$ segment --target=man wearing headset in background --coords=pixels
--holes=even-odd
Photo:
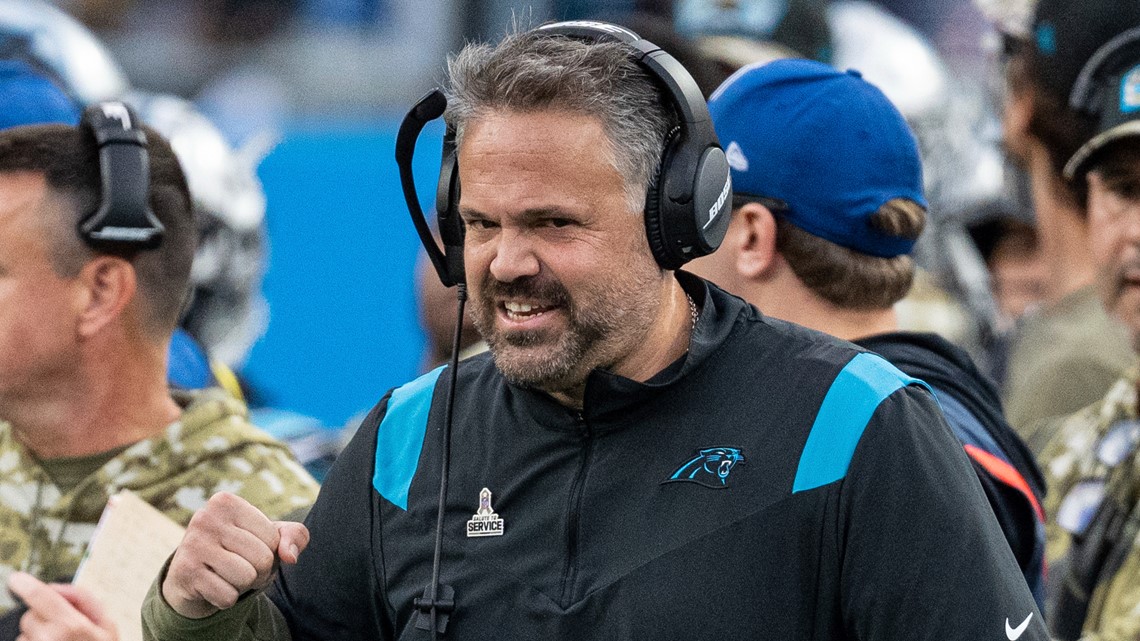
[[[233,496],[217,495],[198,513],[144,605],[144,629],[151,639],[505,639],[980,639],[1011,633],[1025,640],[1046,638],[1036,607],[965,458],[928,392],[881,359],[826,336],[759,315],[753,307],[676,268],[719,244],[730,212],[729,172],[698,90],[682,68],[630,32],[599,23],[563,23],[509,36],[496,46],[469,45],[451,61],[446,118],[456,134],[458,175],[440,204],[442,232],[458,214],[464,223],[463,255],[476,323],[492,352],[461,362],[453,389],[448,368],[435,371],[384,396],[335,465],[305,525],[276,523]],[[404,121],[431,119],[443,106],[430,96]],[[454,427],[447,430],[448,388],[454,390]]]
[[[1072,154],[1089,138],[1089,126],[1069,105],[1070,94],[1082,66],[1103,43],[1140,22],[1140,3],[1124,0],[1038,0],[1029,26],[1016,25],[1029,33],[1007,35],[1006,86],[1002,131],[1004,148],[1029,174],[1036,229],[1042,258],[1046,266],[1044,301],[1040,308],[1024,317],[1011,343],[1003,398],[1009,421],[1037,455],[1048,438],[1048,419],[1069,414],[1100,398],[1132,362],[1126,329],[1106,314],[1095,289],[1096,268],[1088,250],[1089,230],[1081,189],[1063,177],[1063,167]]]
[[[1047,511],[1050,515],[1048,553],[1052,560],[1048,609],[1054,638],[1099,641],[1136,638],[1140,633],[1140,477],[1140,411],[1137,406],[1140,365],[1134,362],[1140,346],[1140,24],[1138,20],[1133,27],[1103,41],[1085,61],[1074,83],[1068,104],[1082,123],[1087,139],[1064,164],[1064,176],[1084,197],[1087,208],[1090,254],[1097,269],[1097,291],[1107,312],[1130,329],[1134,364],[1108,391],[1103,399],[1048,426],[1050,437],[1040,455],[1049,485]],[[1052,24],[1059,49],[1070,39],[1087,40],[1088,32],[1053,20],[1039,11],[1036,21],[1039,29]]]
[[[100,194],[101,171],[114,173],[116,186],[135,169],[101,162],[93,133],[63,125],[22,126],[0,131],[0,489],[0,575],[31,609],[21,624],[48,635],[67,625],[90,626],[58,591],[44,587],[40,580],[68,580],[74,574],[109,496],[126,488],[183,525],[212,493],[224,489],[241,494],[284,519],[310,505],[319,488],[283,445],[249,425],[244,406],[222,390],[172,391],[167,385],[167,348],[185,298],[198,231],[182,171],[168,144],[153,129],[138,130],[135,116],[118,102],[88,113],[123,125],[130,135],[145,134],[147,154],[131,144],[140,166],[149,156],[149,206],[163,231],[157,248],[107,244],[82,236],[78,225],[105,200],[120,211],[114,194]],[[48,104],[57,87],[22,63],[4,62],[0,105],[6,116]],[[0,611],[13,606],[4,591]]]

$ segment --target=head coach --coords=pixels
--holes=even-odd
[[[274,523],[237,500],[216,500],[199,514],[144,606],[144,626],[152,639],[917,639],[1046,638],[1030,594],[966,460],[928,391],[878,357],[842,342],[775,319],[678,268],[720,243],[730,212],[729,169],[693,80],[670,57],[627,30],[601,23],[560,23],[508,36],[496,46],[469,45],[451,61],[446,116],[457,154],[446,156],[437,205],[447,252],[440,273],[469,284],[474,318],[492,352],[428,374],[384,396],[332,471],[305,526]],[[446,225],[462,219],[464,272],[458,274]],[[428,120],[442,106],[420,103],[414,117]],[[286,563],[274,580],[275,559]]]

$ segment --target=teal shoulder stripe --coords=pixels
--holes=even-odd
[[[809,490],[840,480],[845,476],[857,445],[870,419],[881,402],[898,389],[911,384],[927,385],[921,381],[906,375],[880,356],[869,353],[859,353],[839,373],[826,394],[813,424],[800,458],[793,486],[793,493]]]
[[[445,367],[441,366],[394,390],[389,399],[384,417],[378,429],[373,482],[373,486],[380,495],[401,509],[406,510],[410,485],[417,469],[423,445],[435,384]]]

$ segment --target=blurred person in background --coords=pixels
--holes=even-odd
[[[1047,274],[1038,239],[1029,196],[1028,176],[1009,162],[1005,162],[1002,195],[962,213],[960,220],[983,263],[985,272],[977,280],[985,282],[993,301],[993,330],[986,373],[995,381],[1004,381],[1007,376],[1006,368],[1010,342],[1016,334],[1018,326],[1024,316],[1035,311],[1044,301]]]
[[[900,113],[877,88],[852,71],[842,73],[818,62],[788,60],[744,67],[721,86],[710,101],[710,111],[731,166],[734,189],[734,212],[724,241],[716,253],[693,262],[692,271],[743,297],[764,313],[840,337],[880,354],[903,371],[930,384],[956,437],[963,444],[1010,547],[1040,607],[1043,598],[1044,518],[1040,505],[1045,485],[1030,453],[1004,419],[996,387],[980,373],[966,353],[935,334],[900,331],[894,304],[908,293],[916,270],[910,253],[926,221],[921,165],[916,142]]]
[[[966,348],[986,373],[1000,366],[998,343],[999,321],[983,259],[972,242],[962,221],[972,212],[989,206],[1003,191],[1000,153],[996,141],[997,117],[989,111],[980,82],[953,74],[941,56],[920,33],[873,3],[851,0],[824,2],[816,0],[740,0],[729,4],[708,0],[678,0],[676,14],[678,29],[696,40],[700,50],[728,74],[743,66],[789,57],[809,58],[827,63],[838,69],[858,69],[868,81],[879,87],[903,115],[917,138],[924,168],[924,192],[930,204],[925,230],[912,254],[918,266],[914,285],[906,297],[895,305],[900,324],[904,329],[935,332]]]
[[[1045,267],[1041,258],[1034,227],[1026,222],[1000,214],[970,227],[970,232],[991,274],[995,299],[1004,325],[1012,328],[1023,315],[1034,310],[1044,298],[1046,274]]]
[[[297,518],[315,498],[318,487],[282,444],[249,425],[245,405],[221,389],[179,389],[168,380],[171,336],[185,299],[198,231],[182,171],[169,145],[153,129],[146,129],[151,161],[151,206],[166,232],[159,249],[126,254],[86,247],[75,227],[84,207],[99,201],[99,174],[93,138],[70,125],[78,119],[75,103],[50,79],[21,61],[0,61],[0,177],[7,209],[1,216],[4,264],[0,266],[0,290],[10,298],[2,306],[9,316],[0,332],[0,368],[7,382],[0,384],[0,456],[10,462],[0,474],[5,491],[0,503],[0,573],[6,579],[20,571],[15,590],[41,589],[36,580],[68,580],[74,573],[110,494],[126,488],[183,525],[212,492],[225,490],[242,494],[285,517]],[[20,611],[9,612],[0,623],[0,638],[14,639]],[[0,610],[7,612],[14,603],[0,592]],[[65,124],[25,126],[27,122]]]
[[[1040,0],[1030,26],[1004,21],[1009,52],[1005,65],[1007,92],[1004,105],[1003,136],[1005,149],[1028,172],[1040,253],[1046,269],[1044,301],[1036,312],[1026,316],[1011,344],[1003,395],[1009,420],[1036,453],[1051,436],[1037,433],[1044,420],[1073,412],[1101,397],[1132,361],[1130,345],[1126,330],[1106,313],[1094,287],[1095,265],[1089,250],[1089,232],[1084,199],[1084,186],[1064,180],[1063,165],[1091,135],[1091,124],[1070,106],[1069,99],[1081,69],[1099,47],[1140,22],[1140,3],[1123,0]]]
[[[1040,455],[1050,488],[1047,510],[1050,514],[1048,552],[1052,560],[1049,609],[1052,633],[1059,640],[1109,641],[1140,638],[1140,481],[1140,417],[1137,394],[1140,372],[1136,354],[1140,352],[1140,19],[1130,27],[1102,43],[1080,68],[1067,104],[1083,121],[1088,137],[1063,164],[1063,176],[1085,197],[1091,256],[1096,272],[1096,291],[1107,312],[1129,329],[1132,366],[1093,404],[1065,418],[1053,421],[1038,432],[1051,435]],[[1067,38],[1086,39],[1088,19],[1066,25],[1058,20],[1050,3],[1043,1],[1035,21],[1038,30],[1053,28],[1059,51]],[[1099,8],[1089,3],[1074,9],[1075,17]],[[1121,19],[1122,6],[1115,6],[1112,21]]]

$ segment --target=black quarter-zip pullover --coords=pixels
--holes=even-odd
[[[645,383],[598,371],[590,374],[581,411],[560,405],[543,392],[509,385],[486,356],[463,361],[459,366],[440,582],[454,588],[456,605],[442,640],[562,640],[921,640],[1048,639],[1040,615],[964,454],[928,391],[881,359],[846,342],[763,316],[741,300],[682,272],[677,277],[703,308],[686,358]],[[313,539],[296,566],[283,568],[268,600],[250,599],[202,626],[250,640],[283,636],[251,636],[287,624],[294,640],[424,640],[412,600],[422,596],[431,576],[446,379],[436,371],[388,394],[372,412],[329,476],[307,521]],[[468,537],[470,520],[501,519],[502,535]],[[160,639],[179,639],[176,627],[159,622]],[[480,504],[484,487],[491,493],[489,504]]]

